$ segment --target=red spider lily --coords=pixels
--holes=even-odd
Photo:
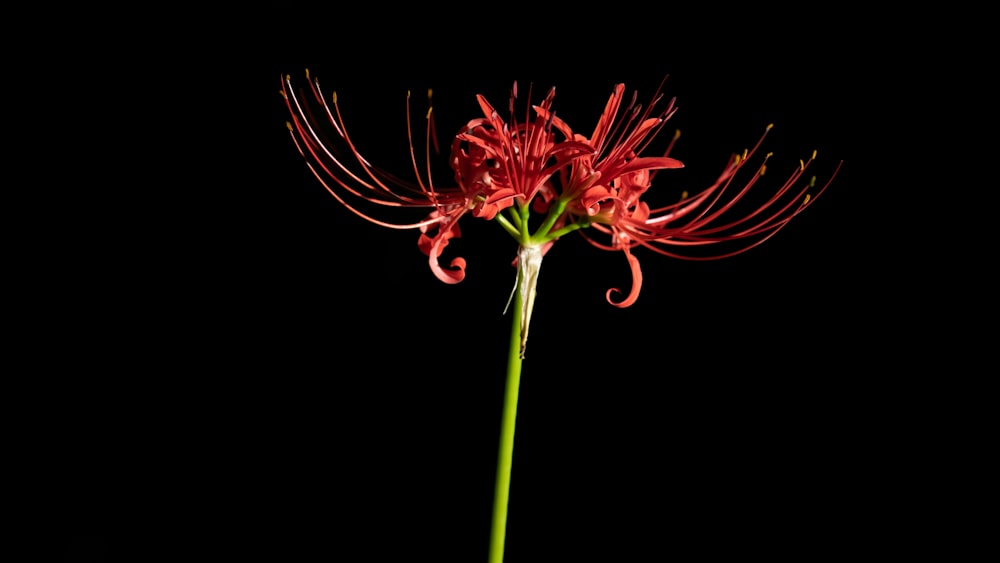
[[[604,188],[604,193],[589,191],[583,204],[589,210],[597,209],[590,218],[595,231],[607,236],[607,243],[581,231],[589,242],[600,249],[624,251],[631,269],[633,281],[632,289],[622,302],[616,303],[610,297],[618,290],[608,290],[607,300],[614,305],[625,308],[635,302],[641,287],[642,277],[638,261],[631,252],[632,247],[642,246],[660,254],[686,260],[714,260],[742,253],[764,242],[775,234],[823,193],[839,170],[840,164],[828,180],[813,195],[809,192],[816,187],[816,177],[800,183],[801,178],[816,156],[816,152],[806,161],[800,160],[799,164],[778,188],[761,200],[751,201],[749,196],[766,171],[766,164],[771,155],[767,154],[749,179],[739,185],[735,183],[736,176],[759,148],[771,125],[753,148],[740,155],[732,156],[724,171],[713,184],[691,197],[684,197],[678,202],[652,209],[641,198],[650,187],[655,170],[634,170],[620,176]]]
[[[454,139],[450,163],[456,172],[456,181],[466,189],[491,192],[479,216],[491,219],[500,211],[511,206],[516,200],[527,205],[541,192],[550,199],[554,190],[549,178],[576,159],[589,155],[593,151],[588,143],[572,140],[572,135],[568,135],[562,140],[557,141],[552,126],[554,115],[550,110],[556,89],[551,88],[540,106],[535,107],[536,116],[519,125],[514,116],[514,106],[517,96],[517,85],[515,81],[511,94],[510,103],[511,124],[506,123],[482,95],[476,96],[485,117],[472,120]]]
[[[463,185],[441,189],[435,187],[430,174],[430,141],[425,158],[427,169],[426,178],[421,175],[413,143],[409,99],[406,108],[407,127],[410,140],[410,155],[416,182],[407,182],[373,165],[359,153],[344,124],[335,91],[331,98],[332,105],[327,103],[317,79],[310,78],[306,70],[310,93],[301,100],[291,85],[290,76],[282,79],[282,91],[292,119],[288,127],[295,145],[306,161],[309,168],[327,191],[350,211],[367,220],[382,226],[397,229],[420,229],[418,246],[429,258],[429,265],[434,274],[444,283],[457,283],[464,279],[466,263],[462,257],[453,258],[449,268],[442,268],[437,260],[450,240],[461,236],[457,220],[485,202],[488,191],[469,191]],[[430,209],[429,214],[421,221],[388,221],[376,216],[380,208],[413,208]],[[435,140],[430,109],[427,115],[427,140]],[[329,137],[323,126],[324,120],[332,125],[334,137]]]
[[[663,255],[690,260],[713,260],[742,253],[766,241],[824,192],[839,169],[839,164],[830,179],[812,196],[807,192],[815,187],[815,176],[801,186],[795,187],[816,154],[798,166],[777,190],[764,200],[747,204],[748,195],[765,173],[768,154],[750,179],[741,187],[733,187],[736,175],[760,147],[770,125],[753,148],[731,158],[723,172],[713,184],[693,196],[663,207],[653,208],[640,199],[651,186],[657,170],[682,167],[680,162],[668,156],[679,135],[678,131],[661,157],[639,157],[674,112],[674,99],[655,117],[649,117],[660,99],[659,89],[645,111],[637,104],[635,93],[627,107],[621,108],[625,85],[618,84],[615,88],[590,140],[574,133],[563,121],[553,117],[553,124],[566,136],[591,145],[593,152],[574,160],[563,169],[567,216],[562,223],[591,226],[610,240],[603,242],[581,230],[586,239],[597,248],[624,251],[632,272],[632,289],[620,303],[611,300],[617,289],[609,289],[605,297],[613,306],[626,307],[634,303],[640,291],[642,282],[641,267],[630,249],[641,245]],[[709,246],[718,248],[713,252],[684,252]]]
[[[282,79],[282,92],[292,118],[288,125],[293,141],[313,173],[331,195],[355,214],[378,225],[399,229],[420,229],[418,246],[428,256],[431,269],[438,278],[447,283],[456,283],[464,279],[466,262],[462,257],[453,259],[448,270],[439,266],[438,259],[450,240],[462,236],[457,221],[468,212],[483,219],[494,219],[498,213],[518,201],[526,205],[541,191],[553,193],[548,179],[568,162],[591,151],[589,144],[565,139],[557,140],[548,116],[555,90],[549,92],[533,121],[520,124],[512,117],[517,91],[515,82],[511,97],[511,123],[505,122],[482,95],[478,98],[484,117],[470,121],[452,142],[450,160],[457,187],[436,188],[430,174],[430,146],[436,144],[431,108],[427,115],[427,152],[425,156],[426,174],[422,177],[414,148],[410,108],[407,102],[406,114],[411,159],[416,181],[407,182],[376,167],[360,154],[345,127],[335,91],[328,104],[316,79],[308,78],[310,94],[300,101],[287,75]],[[423,220],[414,222],[387,221],[376,216],[378,212],[361,210],[362,205],[401,208],[430,208],[430,212]],[[332,124],[334,136],[330,139],[321,125],[322,120]]]
[[[315,78],[309,80],[310,97],[300,101],[286,75],[281,88],[293,120],[288,126],[298,151],[306,158],[309,168],[331,194],[351,211],[375,224],[398,229],[420,229],[419,247],[427,256],[433,273],[445,283],[457,283],[465,277],[465,260],[457,257],[445,269],[437,261],[450,240],[462,236],[457,222],[466,212],[485,219],[495,219],[519,241],[524,255],[532,257],[534,272],[519,272],[519,284],[532,283],[521,290],[529,307],[541,257],[561,235],[592,226],[597,233],[584,236],[594,247],[624,252],[632,272],[632,288],[620,303],[611,298],[619,289],[611,288],[605,296],[610,304],[623,308],[635,303],[642,285],[641,268],[631,249],[641,245],[663,255],[692,260],[711,260],[742,253],[770,238],[824,191],[838,171],[811,197],[815,179],[798,184],[815,155],[798,166],[779,188],[762,200],[751,201],[751,192],[765,172],[769,153],[743,186],[734,185],[736,176],[760,147],[770,125],[753,148],[733,157],[715,182],[692,197],[654,209],[643,200],[658,170],[680,168],[684,164],[669,156],[678,137],[676,133],[661,156],[642,155],[676,110],[671,99],[664,109],[656,109],[662,97],[659,88],[646,108],[636,103],[636,93],[623,108],[624,84],[616,85],[590,138],[574,132],[552,109],[555,88],[520,121],[515,117],[516,82],[511,92],[507,122],[481,94],[477,98],[484,117],[473,119],[453,138],[449,163],[454,171],[455,187],[436,188],[430,175],[430,147],[434,144],[432,109],[427,112],[426,174],[422,175],[414,147],[409,102],[405,111],[415,182],[406,182],[376,167],[359,153],[344,126],[335,92],[328,105]],[[423,221],[393,222],[377,218],[374,211],[362,211],[361,206],[431,209]],[[533,233],[529,224],[530,209],[546,215]],[[329,139],[319,125],[324,120],[333,125],[333,137]]]

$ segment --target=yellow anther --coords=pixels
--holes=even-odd
[[[309,79],[310,77],[310,72],[308,68],[306,68],[305,71],[306,78]]]
[[[817,180],[816,176],[812,176],[809,183],[809,187],[811,188],[815,187],[816,181]]]
[[[811,194],[806,194],[806,195],[802,204],[803,206],[808,204],[811,198]]]
[[[803,160],[801,158],[800,161],[800,171],[804,171],[805,167],[805,164]]]
[[[744,160],[747,158],[748,150],[746,149],[745,148],[742,154],[742,160]]]
[[[765,174],[766,170],[766,164],[762,164],[759,170],[758,176],[762,176]]]
[[[427,93],[428,100],[430,100],[432,98],[433,90],[430,88],[428,88]]]
[[[681,198],[679,199],[683,200],[688,198],[688,191],[684,190],[681,195]]]
[[[286,120],[286,125],[289,130],[289,131],[293,131],[293,126],[291,122],[287,121]]]
[[[432,106],[431,108],[429,108],[426,114],[425,119],[430,119],[433,110]]]
[[[811,159],[809,160],[813,160],[816,158],[817,154],[817,150],[814,150],[812,153]]]
[[[337,104],[338,99],[337,96],[337,92],[335,91],[333,91],[332,96],[332,100],[333,104]]]
[[[285,92],[283,90],[278,93],[284,98],[287,100],[287,96]]]
[[[765,160],[771,158],[773,156],[773,152],[768,152],[765,157]]]
[[[772,128],[774,124],[772,123],[768,125],[767,124],[766,131],[768,131]]]
[[[286,74],[285,79],[286,81],[290,81],[291,80],[290,78],[290,74]]]
[[[407,90],[407,93],[406,96],[408,100],[411,96],[411,91],[409,90]]]
[[[675,130],[674,139],[674,140],[678,139],[681,135],[681,131],[679,129]]]

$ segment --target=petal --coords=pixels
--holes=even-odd
[[[640,170],[671,169],[683,168],[684,164],[680,161],[676,159],[668,157],[641,157],[632,159],[628,162],[620,169],[615,171],[620,175]]]
[[[450,269],[443,269],[438,262],[437,257],[432,255],[429,259],[429,263],[432,271],[438,279],[447,284],[455,284],[461,282],[465,276],[466,260],[458,256],[452,260],[450,264]]]
[[[624,308],[630,306],[636,301],[641,289],[642,281],[642,275],[640,265],[638,259],[633,256],[626,246],[625,254],[629,262],[632,274],[632,289],[623,301],[617,303],[611,300],[612,294],[622,293],[616,288],[611,288],[606,293],[606,299],[612,305],[620,308]]]
[[[427,255],[430,268],[436,277],[444,283],[453,284],[462,281],[465,276],[466,261],[460,257],[454,258],[450,264],[450,269],[443,268],[439,263],[439,258],[451,238],[461,238],[461,232],[456,221],[448,223],[438,224],[436,233],[430,236],[423,229],[418,241],[418,246],[423,253]]]
[[[436,277],[443,282],[449,284],[454,284],[462,281],[465,276],[466,261],[462,257],[457,257],[452,260],[450,264],[450,269],[441,268],[438,259],[444,247],[447,246],[448,240],[452,236],[439,236],[435,239],[428,255],[428,260],[430,268]]]
[[[592,144],[596,147],[600,147],[604,141],[604,137],[608,134],[615,119],[622,99],[625,86],[622,84],[617,84],[608,100],[605,108],[591,137]]]

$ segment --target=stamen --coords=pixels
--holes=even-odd
[[[429,122],[428,129],[428,136],[433,147],[435,154],[439,155],[441,153],[440,146],[436,130],[436,125],[432,115],[433,105],[432,100],[433,90],[429,87],[427,93],[429,107],[426,118]],[[428,162],[428,177],[430,174],[430,166]]]

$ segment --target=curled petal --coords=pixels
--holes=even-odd
[[[579,199],[581,207],[587,211],[588,215],[594,216],[600,209],[600,202],[613,197],[613,194],[604,185],[598,185],[590,188],[583,192]]]
[[[460,257],[454,258],[450,264],[450,269],[442,268],[439,262],[439,257],[452,238],[461,238],[461,232],[457,223],[452,222],[436,225],[437,232],[431,235],[427,234],[428,229],[423,228],[418,242],[418,246],[422,252],[428,256],[431,270],[438,279],[445,283],[454,284],[462,281],[465,276],[466,261]]]
[[[419,227],[421,234],[418,240],[418,247],[425,255],[429,255],[436,250],[439,255],[447,245],[450,238],[461,238],[461,230],[456,217],[449,218],[441,212],[436,210],[428,216],[427,222]]]
[[[442,268],[438,260],[443,248],[448,245],[448,240],[453,236],[448,234],[452,230],[448,230],[434,238],[428,252],[428,260],[430,268],[436,277],[443,282],[449,284],[453,284],[461,282],[465,276],[466,260],[460,257],[456,257],[451,261],[449,269]]]
[[[642,284],[642,275],[639,261],[626,248],[625,253],[630,265],[632,276],[632,287],[628,295],[622,301],[617,303],[612,300],[611,295],[621,293],[620,289],[614,288],[609,289],[606,293],[606,299],[612,305],[621,308],[625,308],[630,306],[637,300]]]
[[[429,258],[429,263],[433,273],[441,281],[448,284],[455,284],[460,282],[464,279],[465,275],[466,262],[464,258],[458,257],[454,258],[450,264],[450,269],[446,269],[441,267],[436,256],[432,254]]]
[[[542,214],[547,212],[551,203],[556,198],[556,193],[550,182],[545,182],[536,192],[536,196],[532,201],[532,211]]]
[[[502,188],[491,193],[486,199],[486,205],[496,205],[504,201],[508,203],[502,207],[510,207],[511,203],[510,201],[518,193],[509,188]]]

